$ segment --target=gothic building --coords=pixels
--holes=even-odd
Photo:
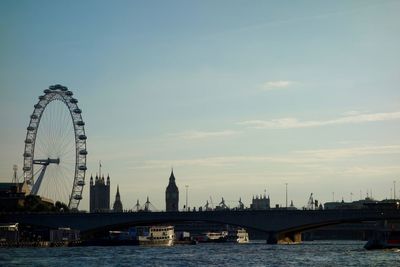
[[[175,179],[174,174],[172,169],[169,179],[169,183],[166,189],[166,210],[167,212],[172,211],[178,211],[179,203],[179,191],[177,186],[175,182]]]
[[[104,176],[100,177],[99,178],[96,174],[95,181],[93,181],[93,177],[91,175],[90,182],[90,212],[108,212],[110,209],[110,178],[108,175],[105,183],[105,181]]]
[[[254,195],[252,201],[252,202],[250,206],[250,209],[255,210],[265,210],[270,209],[270,199],[268,195],[268,198],[265,194],[262,196],[256,196],[254,199]]]
[[[123,212],[123,208],[121,200],[120,201],[119,185],[117,185],[117,192],[115,198],[115,200],[113,206],[113,211],[116,212]]]

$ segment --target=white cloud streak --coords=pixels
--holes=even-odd
[[[261,89],[265,91],[268,91],[277,89],[281,89],[286,88],[292,85],[293,85],[294,82],[285,80],[279,80],[277,81],[271,81],[265,82],[265,83],[261,85]]]
[[[221,131],[188,131],[180,133],[172,134],[174,136],[188,140],[201,139],[213,138],[218,137],[224,137],[233,136],[238,134],[241,132],[230,130],[225,130]]]
[[[400,154],[400,145],[387,145],[383,146],[368,146],[344,148],[296,151],[290,152],[286,155],[272,156],[233,156],[211,157],[192,159],[162,160],[146,160],[142,162],[137,162],[133,168],[136,169],[167,168],[172,165],[177,166],[218,167],[235,166],[241,164],[269,164],[273,163],[278,164],[287,164],[312,168],[316,168],[321,163],[331,162],[343,160],[347,161],[352,158],[357,157],[379,155],[389,155]]]
[[[384,146],[367,146],[346,148],[326,149],[315,150],[295,151],[294,153],[299,155],[302,157],[317,160],[315,161],[321,160],[321,161],[325,160],[330,161],[328,160],[333,160],[346,159],[354,157],[373,155],[381,155],[400,154],[400,145],[386,145]]]
[[[333,125],[348,124],[354,124],[370,122],[374,122],[396,120],[400,119],[400,112],[388,112],[386,113],[378,113],[362,114],[343,116],[343,117],[327,120],[302,121],[295,118],[284,118],[268,120],[249,120],[240,122],[237,124],[247,126],[251,128],[260,129],[285,129],[302,128],[317,127]]]
[[[390,176],[394,174],[396,174],[400,172],[400,166],[396,165],[380,166],[367,165],[369,166],[355,166],[345,169],[342,173],[343,175],[353,177],[357,176],[361,177],[370,176]]]

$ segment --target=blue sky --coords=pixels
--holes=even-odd
[[[112,199],[119,183],[124,208],[132,208],[138,198],[143,203],[147,195],[158,209],[165,209],[164,194],[171,167],[175,170],[181,201],[185,198],[184,185],[189,185],[189,205],[201,206],[211,196],[216,204],[223,197],[234,207],[240,196],[247,206],[253,195],[269,192],[273,204],[284,204],[285,183],[289,183],[289,197],[298,208],[304,206],[311,192],[322,202],[331,201],[333,191],[336,200],[356,198],[370,190],[377,199],[389,197],[393,181],[399,178],[400,143],[398,139],[400,114],[400,51],[400,1],[113,1],[0,1],[0,116],[0,181],[10,180],[13,164],[22,165],[23,142],[30,116],[37,98],[48,85],[58,83],[68,86],[79,100],[86,126],[88,138],[88,174],[97,172],[98,160],[103,161],[103,171],[110,174],[112,181]],[[88,207],[86,186],[82,208]]]

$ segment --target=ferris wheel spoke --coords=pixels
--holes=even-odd
[[[58,135],[57,150],[57,154],[59,155],[61,154],[67,149],[71,146],[72,140],[74,140],[74,135],[72,134],[74,130],[71,126],[71,122],[68,122],[66,112],[64,112],[63,115],[63,119],[60,124],[58,128],[58,132],[59,136]]]
[[[69,138],[69,140],[66,140],[62,143],[60,143],[58,151],[58,154],[62,154],[67,153],[73,150],[67,149],[69,148],[75,143],[75,139]]]
[[[72,191],[72,186],[74,174],[70,172],[66,171],[62,169],[61,171],[62,175],[59,176],[60,181],[59,182],[60,185],[63,185],[60,187],[64,190],[62,190],[63,194],[65,201],[64,203],[69,201],[68,194],[69,196],[70,191]],[[71,178],[68,178],[69,177]]]
[[[45,188],[46,190],[47,196],[54,201],[65,201],[64,198],[60,192],[60,186],[64,186],[59,183],[59,170],[52,169],[49,174],[48,176],[47,185]]]

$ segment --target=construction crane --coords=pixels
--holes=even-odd
[[[313,193],[311,193],[311,194],[308,201],[306,209],[311,210],[315,209],[314,208],[314,204]]]
[[[244,210],[244,205],[242,201],[241,202],[241,198],[240,196],[238,208],[240,210]]]
[[[207,199],[205,206],[204,206],[206,211],[210,211],[212,209],[209,207],[209,203]]]
[[[137,202],[135,206],[134,205],[134,209],[137,213],[138,212],[141,210],[140,202],[139,204],[139,199],[137,199]]]
[[[210,195],[210,200],[211,208],[214,209],[214,206],[213,201],[211,196]]]
[[[220,202],[218,207],[220,208],[218,209],[229,209],[229,208],[225,203],[225,201],[223,197],[222,198],[221,202]]]

